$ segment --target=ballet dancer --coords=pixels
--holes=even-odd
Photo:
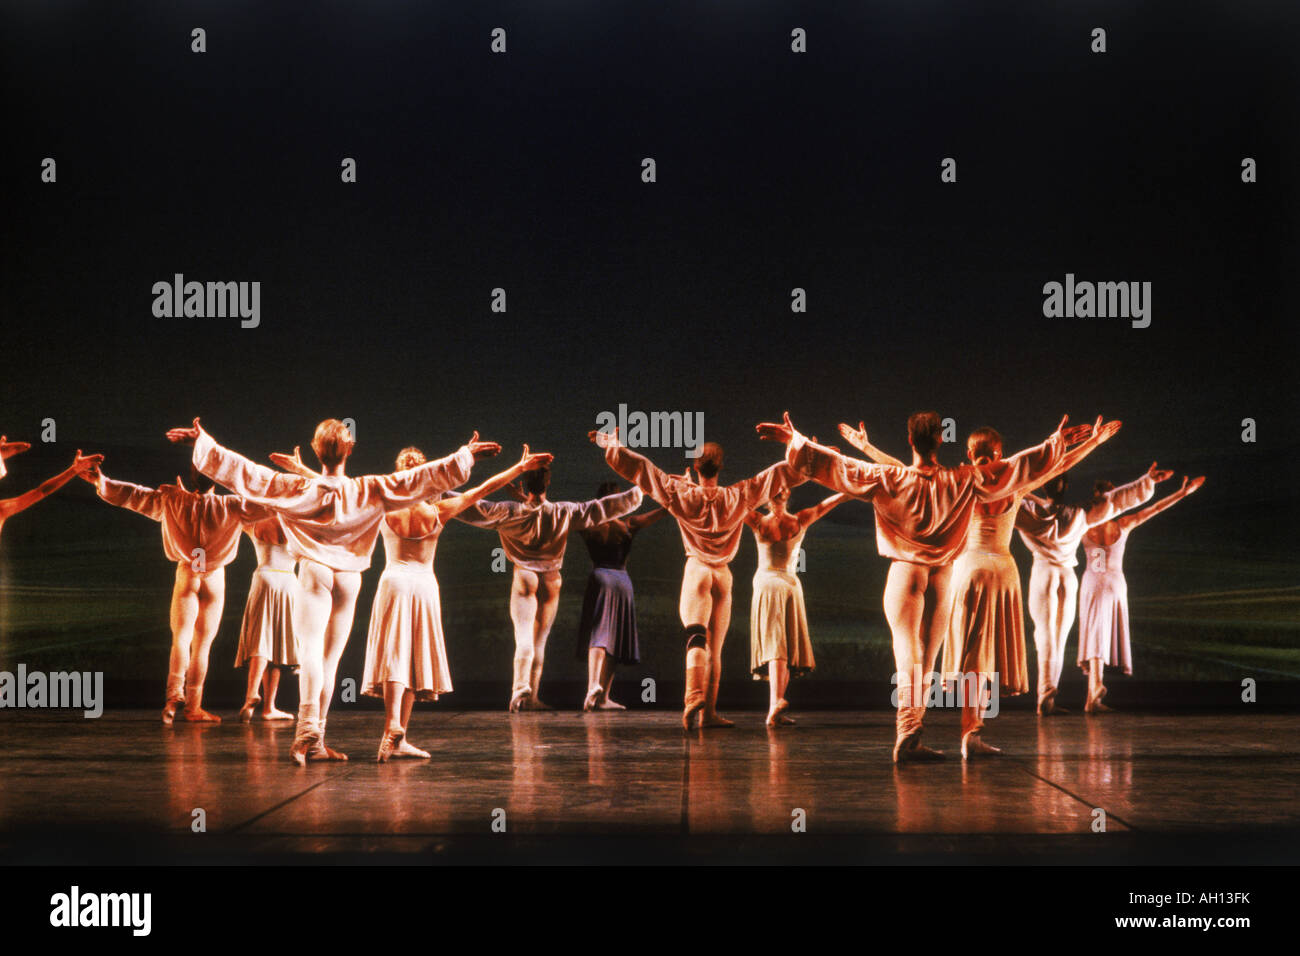
[[[616,431],[590,431],[589,440],[605,450],[605,461],[615,472],[640,487],[677,520],[687,555],[678,610],[685,631],[686,681],[682,726],[690,731],[698,713],[701,728],[727,728],[735,725],[716,710],[721,671],[721,653],[731,618],[732,577],[729,565],[737,553],[747,517],[756,507],[805,480],[788,464],[777,463],[752,477],[725,487],[717,483],[723,460],[723,448],[715,442],[704,442],[694,466],[699,482],[661,470],[643,456],[621,445]]]
[[[547,453],[531,454],[525,444],[520,462],[462,494],[447,495],[386,516],[381,528],[387,562],[373,603],[369,626],[362,693],[384,699],[387,720],[378,751],[377,760],[384,763],[391,757],[429,758],[430,754],[408,743],[407,728],[415,699],[434,700],[452,689],[441,622],[439,591],[433,567],[437,541],[447,521],[521,475],[548,466],[553,457]],[[399,471],[417,467],[426,460],[420,450],[409,446],[398,455],[396,466]]]
[[[361,572],[367,568],[385,514],[425,501],[442,491],[465,483],[475,460],[498,454],[499,444],[479,441],[477,432],[457,452],[442,459],[388,475],[346,476],[345,465],[356,444],[346,424],[331,418],[318,424],[311,444],[323,471],[317,478],[276,472],[217,444],[196,418],[192,426],[168,431],[170,441],[193,445],[193,461],[199,471],[250,501],[274,511],[286,536],[289,552],[300,560],[299,591],[295,599],[294,632],[299,642],[299,716],[289,757],[299,765],[318,760],[347,760],[346,755],[325,745],[325,726],[339,662],[352,626]]]
[[[940,466],[935,455],[942,442],[942,420],[933,412],[917,412],[908,418],[908,437],[912,452],[912,466],[881,465],[850,458],[806,438],[793,427],[787,412],[782,423],[761,423],[756,427],[761,438],[786,443],[786,462],[804,475],[834,490],[872,502],[875,509],[878,551],[891,560],[884,596],[884,611],[891,631],[896,665],[897,698],[895,762],[942,759],[942,753],[920,744],[928,680],[947,630],[946,595],[952,563],[963,546],[976,502],[995,500],[1035,485],[1058,463],[1069,447],[1088,438],[1092,425],[1066,427],[1067,415],[1046,442],[1011,457],[984,465]],[[855,433],[851,426],[839,426],[846,437]]]
[[[0,436],[0,478],[4,478],[7,473],[7,467],[4,460],[30,450],[30,443],[18,441],[10,442],[6,436]]]
[[[288,550],[286,537],[275,516],[250,524],[245,524],[243,530],[253,543],[258,562],[251,581],[241,624],[240,639],[234,667],[248,666],[246,699],[239,713],[240,722],[248,722],[255,718],[265,721],[292,720],[293,715],[277,708],[276,701],[282,669],[296,669],[298,665],[298,647],[293,628],[293,615],[297,584],[295,576],[296,558]]]
[[[609,696],[616,664],[635,665],[640,659],[633,585],[625,567],[633,541],[638,532],[662,519],[668,513],[661,507],[648,512],[612,520],[579,530],[594,566],[587,583],[578,631],[576,657],[588,663],[588,691],[583,706],[583,711],[627,709]],[[597,498],[618,493],[619,484],[608,480],[598,487]]]
[[[99,467],[103,460],[103,455],[97,454],[85,456],[78,450],[70,467],[23,494],[12,498],[0,499],[0,533],[8,519],[56,492],[75,477],[84,477]],[[0,454],[11,456],[27,450],[31,446],[20,442],[9,443],[0,437]]]
[[[1017,512],[1015,524],[1022,542],[1034,557],[1026,600],[1034,627],[1034,640],[1038,664],[1037,713],[1041,716],[1069,713],[1056,702],[1067,640],[1076,618],[1078,580],[1075,571],[1078,546],[1089,529],[1150,500],[1156,484],[1172,477],[1173,471],[1159,469],[1153,462],[1147,473],[1135,481],[1106,492],[1087,507],[1066,506],[1063,499],[1068,488],[1068,473],[1059,474],[1040,488],[1045,498],[1030,493]]]
[[[554,709],[540,698],[540,685],[547,639],[556,615],[562,581],[561,572],[569,531],[589,528],[627,515],[639,508],[644,498],[639,487],[581,503],[546,499],[551,475],[549,466],[528,471],[521,479],[523,501],[481,501],[458,516],[466,523],[498,532],[503,550],[513,565],[510,610],[515,642],[512,689],[509,711]]]
[[[1085,712],[1095,714],[1111,710],[1101,702],[1108,691],[1103,682],[1104,669],[1107,665],[1121,667],[1126,675],[1131,673],[1131,654],[1128,618],[1127,589],[1122,564],[1127,539],[1132,530],[1199,489],[1204,482],[1204,476],[1193,478],[1184,477],[1181,488],[1153,504],[1092,528],[1083,536],[1087,562],[1080,589],[1080,630],[1077,662],[1089,679]],[[1096,483],[1093,502],[1114,488],[1111,482],[1100,481]]]
[[[759,560],[753,583],[750,622],[751,650],[751,670],[755,680],[769,681],[769,711],[765,723],[769,727],[795,724],[785,712],[789,706],[785,694],[791,676],[800,676],[815,670],[815,661],[809,633],[803,590],[796,569],[802,541],[808,528],[849,497],[838,493],[811,507],[792,513],[786,509],[791,491],[784,489],[769,499],[767,515],[752,511],[745,521],[752,530]]]
[[[219,627],[225,599],[225,567],[235,559],[244,525],[271,517],[270,510],[236,495],[217,495],[213,484],[192,471],[190,490],[178,476],[174,485],[163,484],[156,489],[108,478],[97,465],[81,476],[95,486],[98,496],[109,504],[131,510],[160,523],[165,555],[176,564],[170,615],[172,639],[162,724],[171,726],[183,704],[182,718],[185,722],[220,723],[222,718],[203,709],[202,704],[211,646]]]
[[[961,706],[961,753],[963,760],[1002,752],[982,739],[983,715],[987,704],[986,685],[995,680],[1004,695],[1013,696],[1028,692],[1028,672],[1019,571],[1009,549],[1017,515],[1029,488],[1023,488],[1005,497],[976,504],[962,551],[955,560],[948,590],[948,626],[941,672],[945,680],[957,681]],[[1045,477],[1049,479],[1073,466],[1118,432],[1122,423],[1098,418],[1088,439],[1070,449]],[[996,430],[987,427],[974,430],[967,440],[967,459],[979,468],[1002,460],[1002,438]]]

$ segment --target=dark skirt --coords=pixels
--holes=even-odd
[[[637,664],[640,660],[632,583],[625,569],[595,568],[589,577],[585,594],[578,636],[577,659],[586,659],[590,648],[603,648],[618,664]]]

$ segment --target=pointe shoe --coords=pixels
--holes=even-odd
[[[393,750],[392,755],[393,759],[404,758],[431,759],[431,754],[428,752],[412,745],[406,737],[403,737]]]
[[[390,729],[384,730],[378,750],[377,762],[385,762],[392,756],[394,749],[404,740],[405,732],[402,728]]]
[[[708,668],[703,666],[686,667],[686,690],[684,700],[684,708],[682,718],[683,729],[688,730],[692,728],[693,718],[704,708],[706,697],[706,689],[708,678]]]
[[[893,754],[893,760],[896,765],[911,762],[934,762],[946,759],[944,752],[930,748],[920,743],[920,730],[914,733],[897,738]]]
[[[222,723],[222,718],[218,715],[213,714],[204,710],[200,707],[192,709],[186,706],[182,714],[182,719],[187,722],[202,723]]]
[[[1001,754],[1002,750],[983,741],[978,732],[966,734],[962,739],[961,748],[962,760],[968,760],[983,756],[992,756]]]
[[[161,714],[162,723],[166,726],[172,726],[177,712],[183,707],[184,703],[183,698],[174,698],[166,701]]]
[[[290,754],[291,760],[301,767],[306,765],[309,751],[313,749],[319,741],[320,732],[315,720],[307,720],[299,719],[295,738],[290,747]]]
[[[518,713],[524,710],[529,709],[527,705],[531,698],[530,692],[519,692],[511,700],[507,710],[511,713]]]

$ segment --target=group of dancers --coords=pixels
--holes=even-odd
[[[452,518],[496,532],[513,569],[509,606],[515,640],[510,712],[553,709],[539,695],[546,644],[557,610],[567,538],[572,530],[582,535],[593,562],[580,620],[578,654],[589,663],[585,710],[624,709],[609,696],[615,666],[639,661],[634,594],[625,566],[635,534],[668,514],[677,521],[686,555],[679,607],[685,650],[684,729],[733,727],[718,709],[722,653],[732,613],[732,564],[747,526],[760,555],[751,602],[751,672],[769,683],[768,726],[792,725],[785,694],[790,678],[816,668],[797,567],[802,541],[811,525],[850,497],[874,506],[878,550],[891,561],[883,600],[897,667],[896,762],[943,758],[920,741],[932,681],[963,682],[961,752],[964,759],[1000,752],[982,739],[984,709],[994,680],[1005,695],[1029,690],[1020,578],[1009,548],[1014,528],[1034,556],[1028,596],[1038,658],[1038,714],[1065,713],[1056,699],[1066,640],[1081,604],[1078,664],[1089,677],[1085,712],[1105,712],[1104,667],[1132,669],[1122,555],[1130,530],[1197,489],[1204,479],[1184,479],[1180,490],[1139,511],[1172,472],[1152,467],[1123,487],[1099,481],[1087,506],[1065,505],[1066,472],[1120,430],[1118,420],[1068,427],[1068,416],[1045,442],[1004,459],[997,431],[977,428],[967,442],[968,463],[944,467],[937,460],[943,429],[937,413],[920,411],[907,420],[911,463],[893,458],[870,443],[864,426],[840,425],[841,436],[869,462],[798,433],[789,418],[756,426],[760,438],[785,444],[785,458],[746,480],[722,486],[723,448],[709,441],[683,474],[669,473],[621,443],[615,429],[589,432],[611,469],[633,487],[604,482],[590,502],[555,502],[547,499],[552,455],[524,450],[517,463],[459,494],[476,462],[499,454],[501,446],[474,436],[453,454],[431,462],[414,446],[401,450],[391,474],[349,477],[345,468],[355,443],[346,424],[333,418],[319,423],[311,442],[320,471],[304,465],[299,452],[271,455],[276,471],[218,444],[199,424],[169,430],[168,440],[193,446],[191,479],[153,489],[107,477],[102,456],[77,454],[71,467],[19,498],[0,500],[0,523],[79,476],[105,501],[159,521],[166,553],[177,564],[171,607],[172,648],[162,721],[220,722],[202,706],[208,661],[224,603],[224,567],[234,560],[242,533],[252,538],[258,559],[243,616],[236,665],[249,667],[242,720],[292,720],[274,705],[281,669],[298,668],[299,707],[290,756],[297,763],[348,758],[326,744],[326,722],[364,571],[380,537],[387,557],[370,616],[362,690],[386,704],[377,760],[430,756],[406,738],[413,704],[451,691],[434,560],[437,538]],[[814,507],[788,511],[790,489],[811,479],[835,492]],[[0,437],[0,478],[5,460],[29,447]],[[1080,543],[1088,554],[1081,590],[1073,572]],[[636,514],[647,496],[659,507]],[[488,500],[503,489],[510,500]]]

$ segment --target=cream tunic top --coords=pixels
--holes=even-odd
[[[1070,569],[1077,565],[1077,549],[1088,529],[1106,521],[1149,500],[1154,493],[1155,483],[1149,475],[1106,493],[1103,500],[1089,509],[1064,505],[1055,508],[1027,500],[1022,503],[1016,518],[1016,527],[1022,541],[1034,557],[1034,561]]]

